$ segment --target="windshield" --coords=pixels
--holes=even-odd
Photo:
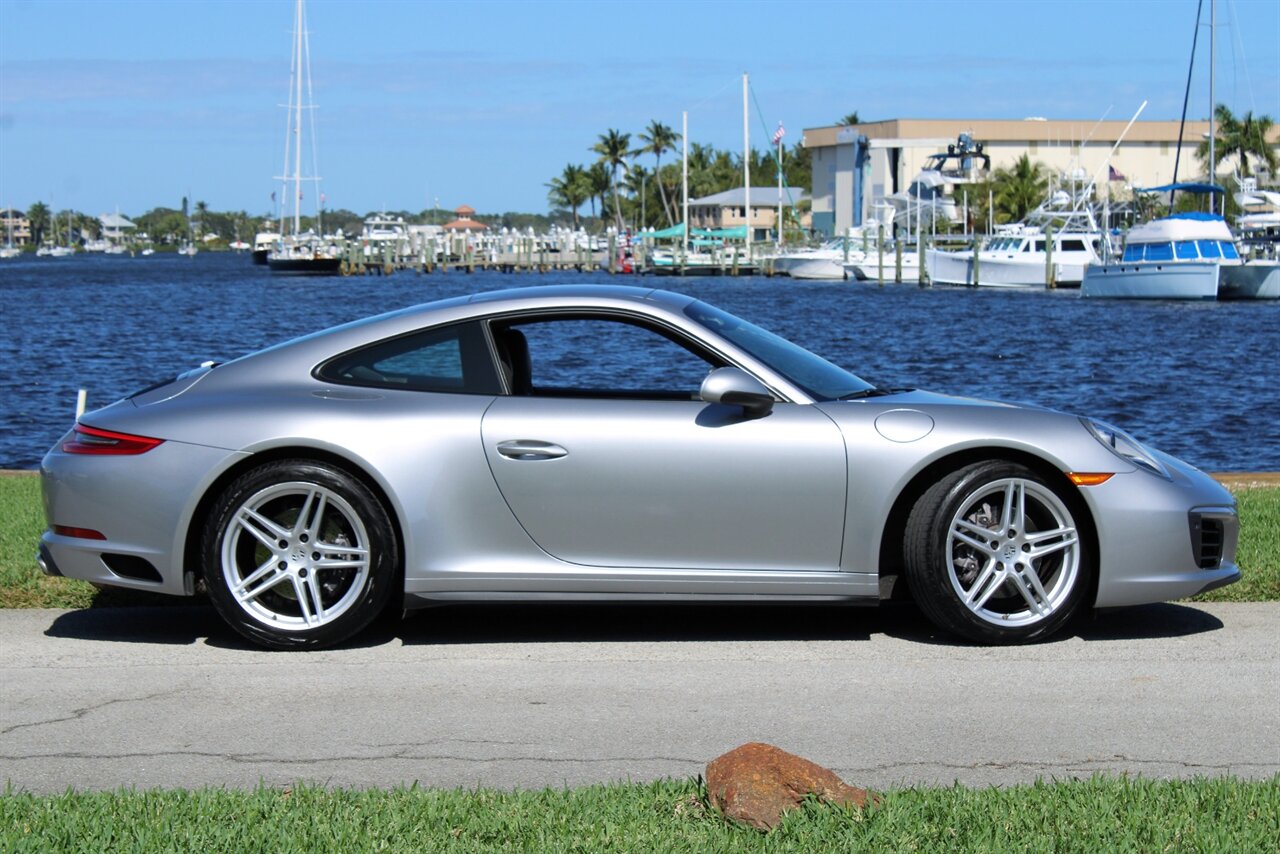
[[[849,372],[777,335],[700,301],[695,301],[683,309],[686,315],[739,347],[818,401],[835,400],[871,390],[875,387]]]

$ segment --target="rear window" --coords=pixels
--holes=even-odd
[[[500,394],[501,388],[484,332],[477,322],[430,329],[379,342],[342,355],[322,365],[316,372],[317,378],[338,384],[420,391],[479,394]]]

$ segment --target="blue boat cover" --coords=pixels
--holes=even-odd
[[[1162,192],[1180,191],[1198,193],[1225,193],[1225,189],[1221,185],[1207,183],[1184,182],[1149,188],[1135,188],[1137,192],[1157,193]]]
[[[1195,212],[1176,212],[1165,217],[1162,219],[1174,219],[1189,220],[1205,222],[1225,222],[1224,217],[1218,214]]]

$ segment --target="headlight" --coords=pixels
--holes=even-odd
[[[1166,479],[1173,480],[1168,470],[1154,455],[1139,442],[1124,431],[1112,425],[1091,418],[1081,417],[1081,422],[1098,441],[1119,457],[1137,466]]]

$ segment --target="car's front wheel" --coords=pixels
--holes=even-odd
[[[1061,629],[1079,610],[1090,587],[1089,551],[1083,544],[1080,524],[1068,498],[1027,467],[1007,461],[985,461],[956,470],[926,491],[913,508],[906,526],[904,552],[907,580],[919,606],[939,627],[983,643],[1020,643],[1042,639]]]
[[[399,555],[390,519],[379,501],[364,484],[341,469],[318,462],[295,460],[268,463],[243,474],[222,493],[207,522],[203,539],[203,570],[210,597],[222,617],[239,633],[261,645],[278,649],[318,648],[341,642],[367,626],[387,604]]]

